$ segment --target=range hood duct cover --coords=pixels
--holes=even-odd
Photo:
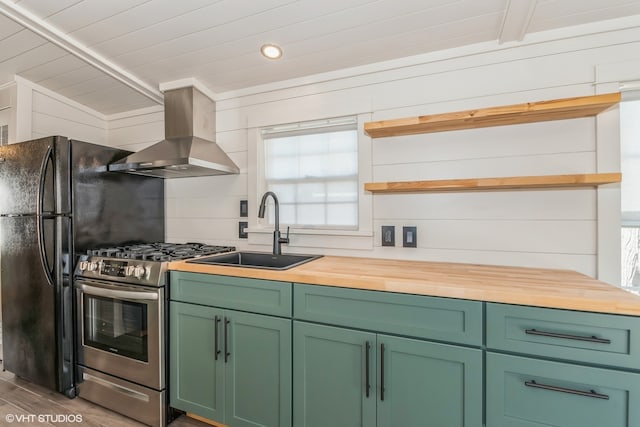
[[[109,170],[164,178],[172,178],[235,174],[239,173],[239,168],[215,142],[215,102],[193,87],[187,87],[164,92],[164,109],[165,139],[109,165]]]

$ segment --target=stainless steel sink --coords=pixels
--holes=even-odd
[[[192,263],[213,265],[245,267],[254,268],[278,270],[285,270],[322,257],[322,255],[311,255],[289,254],[274,255],[270,253],[252,252],[235,252],[198,258],[186,261]]]

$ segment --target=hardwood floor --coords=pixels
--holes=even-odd
[[[17,427],[36,426],[66,426],[111,427],[144,427],[144,425],[135,421],[94,404],[81,398],[69,399],[63,395],[43,388],[16,377],[12,374],[2,370],[2,364],[0,361],[0,426],[13,426]],[[182,416],[170,424],[173,427],[212,427],[207,424]],[[81,422],[76,421],[81,418]]]

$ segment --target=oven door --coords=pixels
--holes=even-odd
[[[116,284],[95,280],[77,279],[75,283],[77,295],[78,347],[78,361],[80,365],[158,390],[164,389],[163,351],[164,339],[164,288],[155,288]]]

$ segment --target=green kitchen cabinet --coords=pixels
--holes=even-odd
[[[387,334],[408,336],[420,339],[431,340],[480,347],[483,342],[483,302],[475,301],[388,292],[294,283],[293,303],[294,307],[294,317],[299,320],[343,326],[347,328],[369,330]]]
[[[457,346],[384,335],[378,335],[377,343],[380,365],[378,372],[379,395],[378,406],[378,427],[411,426],[468,427],[482,427],[483,389],[483,359],[481,350]],[[384,387],[384,396],[381,395]]]
[[[618,427],[640,427],[640,406],[633,404],[640,399],[640,365],[639,356],[640,321],[638,317],[492,303],[488,303],[486,313],[487,344],[486,359],[486,415],[487,427],[539,427],[548,426],[571,427],[597,426]]]
[[[637,403],[640,399],[640,374],[553,361],[487,352],[487,398],[486,402],[487,426],[496,427],[545,427],[549,426],[570,427],[633,427],[640,426],[640,407]]]
[[[292,283],[260,279],[255,279],[186,272],[171,272],[170,279],[170,297],[171,301],[177,301],[254,313],[290,318],[292,313]]]
[[[482,427],[483,384],[482,379],[482,350],[336,327],[294,321],[294,426],[299,427],[318,427],[327,425],[392,427],[399,426]]]
[[[291,374],[292,368],[291,345],[291,320],[269,316],[238,312],[226,311],[228,322],[228,359],[225,378],[226,389],[225,418],[224,423],[232,427],[266,426],[283,427],[291,426]]]
[[[224,419],[224,361],[220,354],[216,355],[216,344],[219,340],[220,327],[215,322],[223,317],[223,310],[209,307],[170,301],[170,402],[171,406],[185,411],[197,414],[209,419]]]
[[[291,425],[291,319],[170,301],[170,406],[234,427],[257,426],[285,427]]]
[[[633,404],[640,399],[640,317],[625,316],[358,289],[191,273],[173,272],[170,285],[170,406],[234,427],[256,426],[301,427],[484,427],[579,427],[585,426],[640,427],[640,406]]]
[[[487,335],[487,349],[510,352],[582,363],[634,370],[640,370],[640,318],[636,317],[599,313],[589,313],[566,310],[519,306],[506,304],[488,303],[486,311]]]
[[[355,426],[374,426],[376,418],[376,351],[376,334],[354,330],[294,321],[294,349],[293,375],[294,427]],[[367,380],[370,388],[367,394]]]

